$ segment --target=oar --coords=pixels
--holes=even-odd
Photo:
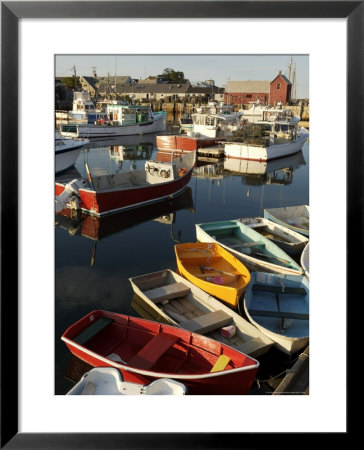
[[[270,255],[254,251],[253,249],[252,252],[255,255],[263,257],[270,259],[273,259],[286,264],[291,264],[290,261],[288,261],[284,259]]]
[[[239,272],[240,273],[232,273],[223,271],[212,267],[204,266],[200,266],[201,271],[204,270],[212,270],[217,272],[220,273],[230,276],[240,276],[238,275],[245,276],[243,274]]]

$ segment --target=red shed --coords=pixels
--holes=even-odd
[[[278,75],[270,84],[270,92],[269,103],[273,105],[277,104],[278,102],[282,102],[283,105],[287,104],[291,100],[291,96],[292,84],[285,76],[281,74],[280,70]]]

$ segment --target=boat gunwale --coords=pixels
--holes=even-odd
[[[100,361],[118,369],[150,377],[159,378],[168,378],[190,380],[195,380],[218,377],[247,371],[259,368],[260,364],[258,360],[235,349],[226,344],[220,343],[223,347],[229,347],[233,352],[237,352],[254,361],[256,363],[251,365],[214,372],[208,372],[197,375],[180,374],[165,372],[158,372],[140,369],[126,365],[118,363],[94,352],[79,344],[75,343],[72,339],[62,336],[61,339],[67,344]],[[211,338],[205,338],[211,340]]]
[[[303,270],[290,256],[286,254],[297,266],[297,268],[286,268],[285,266],[268,262],[262,261],[261,259],[255,258],[251,256],[238,251],[232,248],[225,244],[221,243],[215,239],[199,226],[203,224],[195,224],[196,229],[198,227],[200,231],[206,235],[206,236],[211,240],[207,242],[212,242],[222,246],[231,253],[234,253],[239,260],[245,259],[255,265],[259,265],[276,273],[278,267],[280,271],[281,270],[285,271],[279,273],[284,273],[296,275],[303,275]],[[272,242],[269,243],[278,247],[277,245]]]
[[[135,287],[137,295],[151,307],[155,313],[169,322],[168,324],[181,328],[180,324],[174,320],[172,316],[168,315],[163,309],[158,307],[139,287],[134,280],[136,278],[140,278],[146,276],[161,275],[165,272],[168,272],[172,279],[185,283],[192,291],[184,297],[190,296],[192,297],[191,304],[197,307],[201,305],[210,312],[216,311],[219,309],[230,314],[237,329],[237,332],[250,337],[251,338],[239,337],[243,340],[242,345],[249,344],[250,341],[259,338],[267,347],[267,352],[273,344],[273,341],[247,320],[236,312],[230,309],[228,306],[197,286],[187,279],[170,269],[161,269],[161,270],[128,278],[133,287]],[[250,331],[254,333],[254,335],[249,335]],[[197,296],[200,292],[201,296]],[[165,286],[166,284],[161,285]]]

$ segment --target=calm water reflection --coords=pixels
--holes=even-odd
[[[70,359],[70,353],[60,338],[67,327],[93,309],[104,309],[126,314],[139,316],[131,305],[133,293],[128,277],[167,268],[176,269],[174,244],[178,242],[195,242],[195,223],[232,219],[245,216],[262,216],[264,208],[303,204],[309,204],[309,147],[307,142],[302,151],[296,155],[267,164],[234,160],[222,160],[213,163],[200,160],[188,187],[177,199],[100,219],[77,213],[56,216],[55,241],[56,248],[55,265],[55,333],[56,367],[55,394],[65,394],[73,385],[66,376]],[[157,152],[154,135],[145,135],[94,142],[80,154],[76,164],[77,171],[85,176],[84,163],[86,160],[93,174],[113,173],[143,167],[145,160],[153,159]]]

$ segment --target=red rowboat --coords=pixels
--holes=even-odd
[[[258,361],[222,343],[193,332],[172,326],[130,316],[95,309],[67,329],[61,338],[73,354],[94,367],[114,367],[120,370],[124,380],[145,385],[157,379],[172,378],[188,386],[189,394],[248,394],[256,375],[259,365]]]
[[[83,211],[93,215],[100,216],[146,205],[172,198],[181,193],[191,179],[193,168],[196,162],[196,152],[190,152],[175,159],[171,158],[170,162],[146,161],[144,169],[92,177],[88,170],[88,179],[75,179],[67,183],[55,182],[56,214],[66,207]]]

